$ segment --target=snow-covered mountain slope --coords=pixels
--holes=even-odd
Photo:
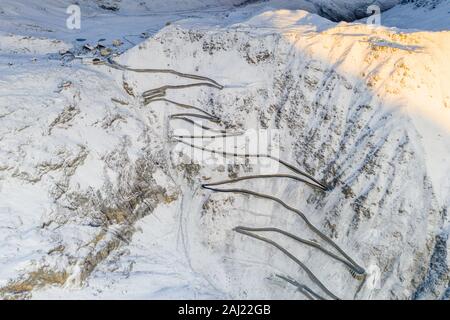
[[[396,27],[404,29],[429,30],[432,31],[441,31],[450,29],[450,1],[446,0],[404,0],[398,5],[382,14],[382,24],[388,26]]]
[[[401,0],[379,0],[375,1],[371,0],[250,0],[244,3],[255,5],[260,5],[262,4],[277,9],[305,10],[311,13],[315,13],[321,16],[336,22],[343,21],[349,22],[366,17],[372,13],[367,11],[370,5],[377,5],[383,11],[390,9],[401,2]]]
[[[85,39],[89,43],[95,43],[102,38],[110,42],[114,39],[120,38],[124,41],[124,45],[128,47],[132,46],[164,27],[168,23],[181,19],[198,15],[221,14],[240,1],[233,0],[188,0],[154,0],[140,1],[126,0],[122,1],[86,0],[78,1],[80,9],[80,29],[68,29],[65,22],[69,17],[67,10],[74,1],[64,0],[29,1],[25,0],[2,0],[0,4],[0,33],[11,33],[18,35],[50,38],[62,40],[68,43],[76,44],[78,39]]]
[[[63,64],[56,52],[67,49],[69,42],[4,35],[0,49],[0,292],[1,298],[305,298],[296,288],[274,276],[282,273],[317,290],[302,270],[274,248],[231,230],[238,225],[257,227],[274,226],[308,239],[318,239],[297,216],[270,201],[237,194],[212,193],[200,188],[200,183],[258,172],[258,167],[184,162],[179,159],[179,145],[168,142],[169,125],[166,117],[180,109],[160,101],[144,107],[140,95],[146,90],[166,85],[190,82],[171,75],[125,72],[102,65],[83,64],[78,60]],[[331,187],[325,194],[297,182],[281,179],[240,182],[237,186],[275,195],[302,211],[321,230],[327,234],[368,271],[369,279],[356,295],[358,282],[339,264],[311,248],[290,243],[275,235],[270,235],[283,243],[341,298],[448,298],[448,209],[450,205],[450,145],[450,111],[448,55],[450,51],[450,32],[400,32],[394,29],[369,27],[363,24],[335,23],[305,11],[261,10],[255,14],[248,5],[223,16],[211,15],[175,22],[115,60],[135,68],[167,68],[211,77],[225,86],[222,90],[198,87],[167,91],[170,99],[204,108],[235,129],[269,128],[281,134],[281,157],[305,170]]]
[[[3,0],[0,4],[0,31],[30,36],[54,38],[71,42],[78,38],[84,38],[94,41],[103,38],[109,40],[115,36],[129,36],[134,43],[137,39],[132,39],[139,36],[135,30],[151,34],[160,29],[167,23],[190,17],[198,18],[207,15],[212,16],[219,22],[231,12],[237,11],[241,13],[246,11],[253,14],[258,11],[269,8],[278,9],[300,9],[321,15],[336,21],[346,20],[351,21],[367,16],[367,7],[374,2],[370,0],[284,0],[257,1],[235,0],[144,0],[140,1],[128,0],[82,0],[77,2],[81,11],[81,30],[70,30],[66,28],[66,21],[69,15],[66,10],[74,1],[66,0],[48,0],[36,2],[25,0]],[[384,11],[394,6],[400,0],[379,0],[375,3]],[[132,25],[129,20],[133,19]]]

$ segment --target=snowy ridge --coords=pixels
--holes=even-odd
[[[382,18],[382,24],[388,26],[396,27],[404,29],[426,30],[433,31],[442,31],[450,29],[450,2],[443,0],[414,0],[410,1],[402,1],[400,4],[388,11],[383,13]]]

